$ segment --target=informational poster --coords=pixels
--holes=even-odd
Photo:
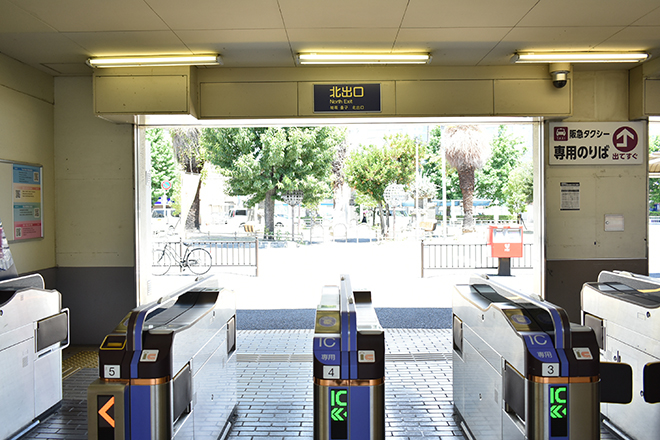
[[[580,211],[580,182],[560,182],[560,194],[561,199],[560,202],[560,211]]]
[[[636,165],[643,164],[648,151],[645,123],[639,122],[625,121],[627,122],[597,122],[593,123],[567,122],[550,123],[549,148],[549,165]]]
[[[13,207],[13,218],[14,240],[19,240],[39,238],[43,237],[42,196],[42,168],[38,166],[15,164],[13,166],[13,183],[12,187]]]

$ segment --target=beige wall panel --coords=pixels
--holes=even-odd
[[[20,76],[25,73],[25,66],[15,69],[14,63],[6,63],[0,57],[0,69],[4,70],[0,82],[0,159],[11,161],[33,163],[43,166],[43,180],[42,185],[44,238],[10,243],[10,247],[18,272],[23,273],[55,267],[55,190],[54,167],[53,115],[53,104],[18,90],[22,89],[26,91],[33,89],[30,77],[25,85],[20,83]],[[4,227],[9,229],[8,237],[12,238],[11,229],[13,210],[13,201],[11,197],[11,171],[8,175],[0,176],[1,189],[0,194],[0,217]],[[37,95],[48,95],[52,98],[52,77],[37,88],[45,92]],[[4,81],[10,72],[15,77],[10,81]]]
[[[630,70],[629,73],[629,119],[632,120],[641,119],[644,115],[644,88],[643,65]]]
[[[298,83],[299,102],[299,116],[341,117],[363,117],[386,116],[391,116],[396,115],[395,81],[364,80],[358,83],[355,81],[338,80],[333,82],[322,81],[310,82],[302,82]],[[373,84],[376,83],[381,83],[381,113],[314,113],[314,84]]]
[[[596,237],[595,225],[596,221],[595,208],[596,201],[595,192],[595,183],[585,171],[586,167],[561,167],[554,172],[547,171],[546,180],[546,210],[545,214],[546,220],[546,259],[581,259],[594,257]],[[560,211],[560,182],[580,182],[580,211]]]
[[[95,113],[136,114],[189,113],[189,100],[188,75],[172,75],[170,76],[94,76],[94,109]]]
[[[261,83],[200,83],[200,106],[201,118],[239,118],[252,117],[256,118],[265,117],[287,117],[298,116],[298,102],[297,83],[293,82],[272,83],[268,82]]]
[[[446,66],[440,67],[424,65],[420,66],[398,66],[394,65],[386,66],[318,66],[263,68],[229,68],[225,67],[196,69],[200,83],[268,82],[327,82],[325,83],[384,81],[412,81],[431,80],[516,79],[520,80],[537,79],[549,80],[548,67],[543,64],[530,64],[526,65],[494,66]]]
[[[645,94],[644,98],[645,102],[645,114],[648,116],[660,116],[660,79],[645,79]]]
[[[596,196],[595,225],[597,243],[595,257],[600,258],[646,258],[647,221],[646,212],[639,207],[647,206],[647,198],[646,177],[643,166],[631,166],[625,168],[621,167],[606,175],[595,175],[597,190]],[[605,231],[605,215],[624,215],[624,231]]]
[[[646,218],[644,210],[646,195],[644,166],[633,166],[623,167],[592,167],[588,166],[548,167],[546,171],[546,259],[638,258],[646,258]],[[560,211],[560,182],[580,182],[580,211]],[[605,215],[623,215],[625,231],[621,232],[605,232]]]
[[[568,122],[574,120],[579,122],[622,121],[628,119],[629,93],[629,78],[628,71],[586,71],[582,72],[573,72],[573,106],[574,114],[572,118],[567,119]]]
[[[93,116],[92,78],[69,78],[61,77],[55,79],[55,94],[57,105],[55,111],[55,164],[57,192],[57,213],[56,224],[57,246],[56,253],[58,267],[87,267],[100,266],[129,267],[134,265],[135,221],[133,162],[133,127],[129,125],[118,125]]]
[[[60,267],[133,267],[134,259],[134,209],[126,209],[126,202],[132,203],[133,186],[132,181],[126,179],[108,180],[87,178],[83,180],[67,179],[58,181],[58,215],[61,220],[58,224],[57,243],[57,262]]]
[[[473,80],[471,81],[396,81],[396,112],[398,116],[421,115],[426,116],[455,115],[478,116],[491,115],[493,111],[493,80]]]
[[[53,104],[53,80],[52,76],[21,63],[0,53],[0,84],[16,91]]]
[[[571,114],[571,91],[572,83],[570,79],[564,88],[558,89],[553,86],[551,80],[494,80],[494,115],[547,116],[567,116]]]

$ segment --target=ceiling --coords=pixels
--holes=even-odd
[[[91,74],[92,70],[84,64],[92,56],[220,53],[226,67],[294,67],[296,53],[304,51],[432,52],[434,66],[484,66],[509,64],[512,54],[518,50],[585,50],[607,51],[611,50],[648,51],[654,56],[660,56],[660,0],[470,0],[458,1],[438,0],[69,0],[0,0],[0,53],[55,76]]]

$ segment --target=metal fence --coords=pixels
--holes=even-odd
[[[169,242],[169,246],[174,248],[180,255],[184,255],[187,248],[201,248],[207,250],[211,255],[211,267],[244,267],[248,268],[253,267],[255,271],[255,276],[258,276],[258,261],[259,239],[255,239],[219,241],[211,240],[205,241],[201,240],[188,240],[176,242]],[[153,242],[153,250],[163,248],[167,242]]]
[[[423,279],[426,270],[443,269],[492,269],[498,267],[498,259],[491,257],[491,250],[487,244],[456,244],[428,243],[421,241],[421,275]],[[525,243],[523,246],[523,258],[511,258],[511,268],[532,269],[532,243]]]

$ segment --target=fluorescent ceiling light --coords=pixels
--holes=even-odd
[[[299,64],[303,65],[316,64],[414,64],[428,64],[432,58],[429,53],[399,54],[342,54],[320,53],[301,53],[297,56]]]
[[[113,57],[91,58],[86,61],[88,65],[95,68],[112,67],[129,67],[152,66],[174,66],[197,65],[222,65],[222,58],[216,54],[211,55],[164,56],[124,57]]]
[[[647,53],[635,52],[551,52],[543,53],[521,52],[515,54],[511,60],[514,63],[615,63],[638,62],[646,60],[649,56]]]

